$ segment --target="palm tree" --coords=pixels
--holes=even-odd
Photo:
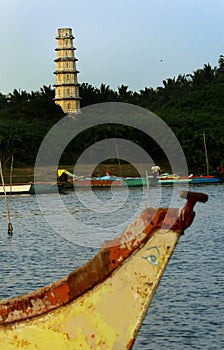
[[[204,64],[203,71],[203,72],[205,83],[209,83],[213,81],[214,79],[214,70],[209,63],[208,64]]]
[[[224,72],[224,56],[222,55],[220,55],[218,63],[219,63],[219,69],[223,74]]]
[[[14,88],[13,93],[9,93],[9,101],[10,103],[15,105],[21,102],[27,101],[29,99],[29,95],[26,91],[22,90],[18,89],[20,90],[15,89]]]
[[[133,92],[129,90],[128,92],[128,86],[123,84],[119,87],[118,88],[118,100],[122,102],[124,102],[131,103],[132,101]]]
[[[101,102],[103,102],[116,101],[117,99],[117,93],[112,90],[109,85],[101,84],[99,91],[100,93],[100,98]]]
[[[8,103],[7,97],[1,93],[0,94],[0,110],[2,110],[7,107]]]
[[[99,99],[99,97],[100,91],[94,87],[90,84],[86,83],[83,83],[79,85],[79,90],[81,98],[82,96],[81,103],[81,107],[82,107],[97,103]]]

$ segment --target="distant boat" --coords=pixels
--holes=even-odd
[[[94,188],[109,187],[113,186],[114,187],[126,187],[124,186],[133,187],[139,187],[146,186],[147,182],[146,178],[140,177],[128,177],[120,179],[121,178],[110,178],[106,179],[105,177],[101,177],[97,179],[93,178],[85,179],[86,178],[80,179],[74,179],[71,184],[75,187],[81,188],[90,187]],[[221,183],[221,177],[217,176],[197,176],[187,177],[175,176],[169,175],[171,176],[155,178],[148,176],[148,182],[151,187],[158,186],[188,185],[201,184],[214,184]]]
[[[30,192],[31,187],[31,183],[19,183],[10,185],[8,184],[4,185],[4,187],[3,189],[3,185],[0,185],[0,195],[4,195],[4,188],[5,188],[6,195],[7,194],[29,194]]]
[[[111,186],[116,187],[126,187],[124,186],[133,187],[137,187],[146,186],[147,182],[146,178],[142,177],[121,177],[115,176],[111,174],[106,173],[106,175],[101,176],[93,178],[78,177],[64,169],[58,169],[58,175],[59,181],[65,181],[68,185],[80,188],[92,187],[93,188],[110,188]],[[150,185],[156,185],[159,179],[154,176],[148,176],[148,181]]]
[[[86,178],[82,179],[75,179],[73,180],[73,184],[75,188],[85,188],[89,187],[94,188],[109,188],[112,186],[117,187],[121,187],[123,184],[122,180],[116,180],[102,179],[102,180],[94,178]]]
[[[221,177],[219,176],[211,176],[213,175],[207,176],[209,175],[201,176],[197,176],[191,175],[187,177],[180,176],[167,174],[162,174],[159,178],[158,185],[164,186],[169,185],[176,185],[187,184],[191,185],[198,184],[214,184],[221,183]]]
[[[5,187],[5,191],[8,196],[9,194],[16,195],[26,194],[45,193],[50,193],[61,192],[63,188],[63,184],[54,182],[38,182],[34,183],[30,182],[31,183],[19,183],[10,185],[8,184],[4,185],[4,187],[0,184],[0,195],[4,195],[4,189]]]
[[[106,178],[106,176],[101,176],[103,177],[93,178],[73,179],[73,181],[69,183],[71,183],[74,187],[81,188],[90,187],[95,188],[99,188],[106,187],[110,188],[111,186],[116,187],[139,187],[146,186],[147,182],[146,178],[140,177],[126,177],[122,178],[118,177],[110,177]],[[158,178],[156,181],[152,178],[148,179],[150,185],[151,185],[155,186],[158,182]]]
[[[138,187],[147,186],[147,182],[151,187],[158,186],[164,186],[183,185],[190,184],[188,185],[201,184],[214,184],[221,183],[221,176],[192,176],[194,175],[186,176],[181,176],[173,174],[165,173],[157,176],[149,175],[146,180],[146,177],[119,177],[111,175],[106,175],[95,178],[90,178],[78,177],[71,173],[66,170],[61,169],[60,174],[59,181],[65,181],[67,187],[84,188],[102,188],[119,187],[121,188],[126,186],[131,187]]]
[[[207,176],[192,176],[191,179],[191,184],[215,184],[223,182],[221,181],[221,177],[219,176],[205,175]]]
[[[191,182],[191,178],[186,176],[181,176],[174,174],[164,173],[159,176],[158,186],[159,185],[167,185],[184,184],[189,184]]]
[[[116,350],[131,349],[153,296],[165,269],[179,239],[183,232],[192,223],[195,214],[193,208],[197,201],[206,202],[208,197],[201,193],[182,192],[180,197],[187,198],[187,203],[182,210],[173,208],[159,209],[149,208],[144,210],[128,227],[123,233],[113,240],[104,243],[96,256],[83,266],[75,270],[64,278],[34,292],[14,298],[0,301],[0,350],[25,349],[34,350],[58,349],[63,350],[99,349]]]
[[[159,178],[156,178],[152,176],[148,176],[148,178],[147,179],[143,177],[127,177],[123,179],[123,184],[129,187],[136,187],[147,186],[147,181],[150,186],[156,186],[158,184]]]

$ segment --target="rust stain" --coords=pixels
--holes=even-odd
[[[133,339],[130,339],[129,343],[127,345],[127,349],[131,349],[133,347],[135,340],[135,338],[131,338]]]
[[[46,298],[52,306],[55,305],[53,306],[60,304],[65,304],[69,299],[69,285],[66,283],[64,283],[54,288],[53,291],[49,290],[47,294],[46,292]]]

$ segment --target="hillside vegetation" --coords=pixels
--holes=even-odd
[[[176,135],[185,153],[190,171],[196,173],[206,173],[205,153],[203,140],[205,135],[210,167],[210,172],[214,172],[218,166],[224,165],[224,56],[220,55],[217,67],[212,67],[208,64],[190,74],[167,79],[163,81],[163,86],[155,89],[146,87],[138,92],[133,92],[125,85],[120,85],[116,91],[104,84],[97,88],[87,83],[80,84],[81,107],[103,102],[123,102],[138,105],[154,112],[166,122]],[[54,103],[54,89],[50,86],[43,86],[40,91],[30,92],[15,90],[7,95],[0,94],[0,155],[3,165],[7,166],[13,154],[16,167],[27,166],[33,166],[39,146],[49,129],[64,116],[61,108]],[[61,161],[70,165],[76,159],[87,146],[106,137],[123,137],[125,130],[125,137],[135,142],[148,151],[153,160],[159,164],[166,162],[164,155],[155,143],[143,134],[130,129],[124,130],[123,126],[118,125],[114,127],[103,126],[99,132],[93,132],[89,130],[81,135],[66,148]]]

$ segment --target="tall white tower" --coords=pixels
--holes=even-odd
[[[73,37],[71,28],[58,28],[58,34],[56,38],[57,42],[56,55],[55,63],[56,61],[56,70],[54,73],[56,74],[55,93],[55,103],[61,106],[62,110],[66,113],[74,113],[80,110],[80,106],[79,87],[77,78],[77,74],[80,72],[76,70],[76,63],[77,59],[75,58],[74,51],[76,50],[73,45]]]

